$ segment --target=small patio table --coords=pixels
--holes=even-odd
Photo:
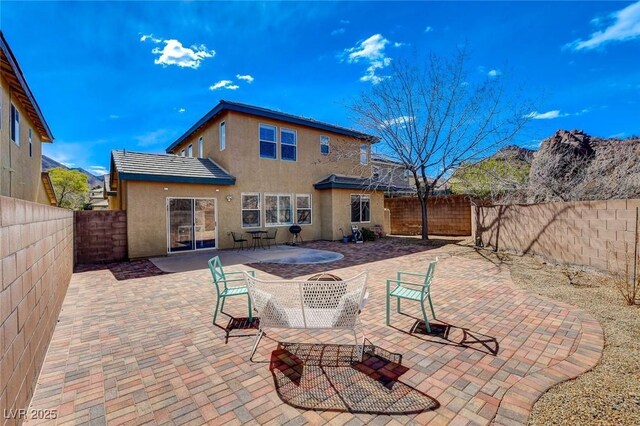
[[[253,249],[255,250],[258,245],[259,247],[264,249],[264,247],[262,243],[262,236],[263,234],[267,234],[267,231],[263,230],[255,230],[251,231],[246,232],[252,236]]]

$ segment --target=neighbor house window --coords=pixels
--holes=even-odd
[[[327,136],[320,136],[320,150],[321,154],[325,155],[329,155],[330,149],[330,138]]]
[[[198,141],[198,158],[203,158],[203,139],[201,136]]]
[[[361,144],[360,147],[360,164],[363,165],[367,165],[368,163],[368,145],[366,144]]]
[[[299,224],[312,224],[312,213],[311,194],[296,194],[296,222]]]
[[[260,124],[259,129],[260,158],[276,159],[276,128],[275,126]]]
[[[257,227],[261,227],[261,218],[260,193],[241,193],[241,204],[242,226],[244,228]]]
[[[192,144],[189,144],[187,150],[187,156],[189,157],[193,157],[193,148]]]
[[[351,222],[370,222],[370,195],[351,195]]]
[[[20,145],[20,116],[19,112],[15,106],[12,103],[10,113],[11,117],[10,128],[10,139],[18,145]]]
[[[180,156],[181,155],[183,157],[185,157],[185,149],[182,149],[181,152]]]
[[[292,130],[285,129],[281,129],[280,133],[281,155],[281,160],[296,161],[297,159],[297,136],[296,131]]]
[[[30,127],[28,133],[29,152],[29,154],[30,158],[31,157],[33,156],[32,147],[32,130]]]
[[[291,194],[265,194],[265,222],[267,226],[288,225],[292,224],[292,198]]]
[[[226,126],[225,122],[220,123],[219,135],[220,151],[224,150],[226,147]]]

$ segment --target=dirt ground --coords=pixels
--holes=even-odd
[[[509,267],[514,283],[528,291],[579,307],[593,315],[602,325],[605,335],[605,349],[600,363],[591,371],[574,380],[557,385],[544,394],[535,405],[529,421],[529,425],[640,425],[640,306],[628,306],[611,277],[602,273],[555,265],[533,256],[518,256],[505,253],[494,253],[488,250],[475,251],[468,245],[469,251],[460,251],[460,245],[452,251],[458,256],[483,256],[489,261]]]

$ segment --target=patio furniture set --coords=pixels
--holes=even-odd
[[[276,240],[278,228],[271,230],[255,230],[245,231],[249,234],[251,239],[244,238],[244,234],[242,233],[232,231],[231,234],[233,241],[233,250],[235,250],[237,246],[239,246],[238,250],[244,250],[246,244],[246,248],[252,247],[254,251],[258,247],[263,249],[270,248],[272,244],[277,245]]]
[[[361,359],[364,352],[364,331],[362,338],[362,345],[358,345],[357,331],[363,327],[358,317],[366,305],[368,298],[366,279],[368,275],[364,272],[349,279],[342,279],[329,274],[322,274],[303,280],[264,280],[257,278],[254,271],[229,272],[224,269],[217,255],[208,262],[217,294],[216,304],[213,314],[213,324],[215,324],[218,312],[223,312],[226,297],[246,296],[248,301],[248,321],[252,322],[254,311],[260,318],[256,339],[249,359],[251,360],[266,329],[344,330],[353,332]],[[425,305],[427,301],[434,320],[436,317],[430,293],[431,285],[438,257],[428,265],[425,273],[406,272],[400,271],[395,279],[387,279],[386,284],[386,325],[390,325],[391,300],[395,297],[397,313],[401,313],[401,299],[419,302],[426,330],[431,333]]]

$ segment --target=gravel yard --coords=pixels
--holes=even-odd
[[[529,421],[531,425],[569,424],[576,425],[640,425],[640,306],[627,306],[611,278],[604,274],[590,271],[581,273],[570,282],[567,273],[579,271],[549,264],[536,257],[495,254],[484,250],[473,254],[457,254],[462,256],[481,255],[493,262],[500,262],[509,267],[515,284],[534,293],[577,306],[590,313],[601,323],[605,333],[605,347],[601,363],[591,371],[574,380],[557,385],[544,394],[535,405]]]

